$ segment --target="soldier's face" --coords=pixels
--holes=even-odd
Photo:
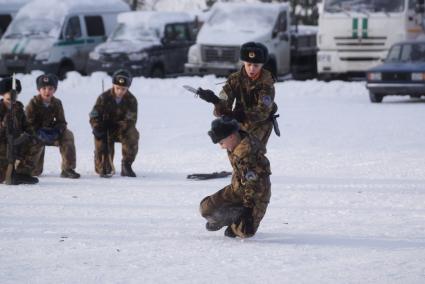
[[[222,149],[225,149],[229,151],[234,151],[232,150],[236,147],[238,143],[237,139],[237,135],[233,133],[234,134],[232,134],[225,138],[220,141],[219,142],[220,145]]]
[[[10,92],[8,92],[4,94],[3,97],[3,103],[8,107],[10,106],[11,102],[11,96]]]
[[[246,72],[251,79],[257,78],[263,66],[263,64],[257,63],[244,62],[244,68]]]
[[[121,98],[127,93],[128,87],[124,87],[119,85],[115,85],[115,83],[113,86],[113,90],[116,97]]]
[[[53,86],[44,86],[39,89],[39,92],[44,103],[45,102],[50,102],[56,90],[55,89]]]

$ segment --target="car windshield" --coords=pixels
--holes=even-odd
[[[265,9],[259,6],[255,7],[236,7],[232,9],[226,10],[219,8],[216,9],[208,20],[207,24],[212,27],[217,28],[226,28],[228,27],[232,29],[238,28],[251,32],[253,32],[259,29],[268,29],[272,27],[275,23],[276,16],[278,12],[277,10],[274,14],[270,9]]]
[[[112,41],[132,41],[136,40],[141,41],[155,41],[159,39],[159,34],[158,30],[140,25],[135,26],[133,25],[128,25],[121,23],[117,27],[112,34],[109,40]]]
[[[387,57],[386,62],[425,62],[425,43],[413,43],[415,44],[410,44],[396,45],[391,48],[389,52]]]
[[[7,38],[35,37],[58,37],[60,29],[60,24],[61,23],[46,19],[21,18],[13,21],[10,25],[4,37]]]
[[[356,12],[373,13],[377,12],[390,13],[402,12],[404,10],[404,6],[405,0],[343,0],[325,0],[324,7],[325,12],[333,13],[346,12]]]

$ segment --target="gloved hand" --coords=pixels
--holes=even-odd
[[[241,109],[237,109],[232,112],[233,119],[234,118],[239,122],[244,122],[246,120],[246,116],[244,111]]]
[[[104,128],[99,126],[93,128],[92,132],[95,137],[95,138],[100,139],[104,138],[106,134],[106,132]]]
[[[241,215],[241,220],[245,225],[245,234],[249,235],[253,235],[255,233],[254,230],[254,226],[253,221],[254,223],[253,216],[253,208],[243,207],[243,211]]]
[[[44,127],[46,128],[40,128],[37,132],[36,134],[38,139],[44,144],[47,145],[54,145],[54,142],[59,139],[59,136],[60,134],[58,130],[54,128],[50,128]]]
[[[217,104],[220,100],[214,93],[214,92],[208,89],[206,89],[198,88],[198,93],[197,93],[201,99],[205,100],[205,101],[213,104]]]

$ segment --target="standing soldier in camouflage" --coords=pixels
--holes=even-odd
[[[35,167],[32,173],[37,176],[41,175],[43,171],[45,150],[45,146],[58,146],[62,159],[61,168],[62,170],[60,176],[64,178],[78,179],[81,175],[75,172],[76,164],[76,153],[73,133],[68,129],[61,100],[57,99],[54,95],[58,86],[58,78],[53,74],[44,74],[36,78],[36,83],[39,94],[33,97],[28,104],[26,108],[26,112],[29,125],[32,132],[36,134],[40,142],[31,150]]]
[[[90,123],[92,127],[95,143],[95,171],[102,177],[110,177],[114,172],[113,160],[114,154],[114,142],[118,142],[122,143],[122,161],[121,176],[136,177],[136,175],[132,169],[132,164],[136,157],[138,151],[139,133],[136,127],[138,103],[135,97],[129,90],[132,80],[131,74],[126,70],[118,70],[113,74],[112,83],[112,88],[106,91],[98,97],[96,102],[90,114]]]
[[[210,231],[216,231],[227,225],[224,236],[245,238],[251,237],[255,234],[266,211],[271,195],[271,186],[269,177],[271,173],[268,159],[265,156],[265,149],[262,143],[255,137],[243,131],[239,130],[239,125],[237,121],[233,119],[225,117],[221,117],[212,122],[211,130],[208,133],[214,144],[219,143],[222,148],[227,150],[228,156],[233,169],[231,184],[225,187],[214,194],[203,199],[200,204],[200,211],[202,216],[207,219],[206,229]]]
[[[38,183],[38,179],[30,175],[33,166],[28,158],[27,159],[31,145],[30,135],[27,121],[22,103],[16,100],[14,107],[14,127],[13,134],[15,141],[14,151],[17,163],[15,163],[16,167],[16,171],[13,184],[33,184]],[[4,183],[6,176],[6,171],[9,163],[7,155],[8,144],[7,137],[10,131],[8,127],[10,116],[10,110],[12,106],[11,95],[13,78],[8,77],[0,81],[0,95],[3,97],[0,101],[0,183]],[[16,79],[16,93],[19,94],[21,90],[21,86],[20,81]]]
[[[268,59],[268,50],[263,44],[256,42],[249,42],[241,45],[240,56],[240,60],[244,63],[240,71],[232,74],[228,77],[227,81],[218,97],[210,90],[204,90],[200,88],[198,91],[199,96],[206,101],[214,104],[214,115],[219,116],[225,115],[233,117],[239,122],[242,129],[258,138],[264,146],[266,146],[273,127],[272,117],[277,112],[277,106],[274,101],[275,95],[274,83],[275,81],[271,73],[267,70],[263,68]]]

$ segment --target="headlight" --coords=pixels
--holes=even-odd
[[[48,60],[50,54],[49,50],[44,50],[46,51],[41,51],[40,53],[36,54],[35,59],[35,60],[40,61],[44,61]]]
[[[425,73],[412,73],[411,76],[411,80],[414,81],[423,81],[425,78]]]
[[[132,61],[140,61],[148,57],[148,54],[145,52],[139,52],[137,53],[130,53],[128,56],[128,58]]]
[[[368,73],[367,76],[369,81],[378,81],[382,80],[382,74],[378,72],[370,72],[372,73]]]
[[[331,61],[331,55],[329,54],[318,54],[317,57],[317,61],[319,61],[325,63],[330,63]]]
[[[201,59],[200,50],[199,45],[195,44],[196,45],[192,45],[189,49],[188,56],[188,62],[193,64],[197,64],[200,63]]]
[[[97,52],[93,51],[89,53],[89,58],[93,60],[99,60],[100,58],[100,54]]]

